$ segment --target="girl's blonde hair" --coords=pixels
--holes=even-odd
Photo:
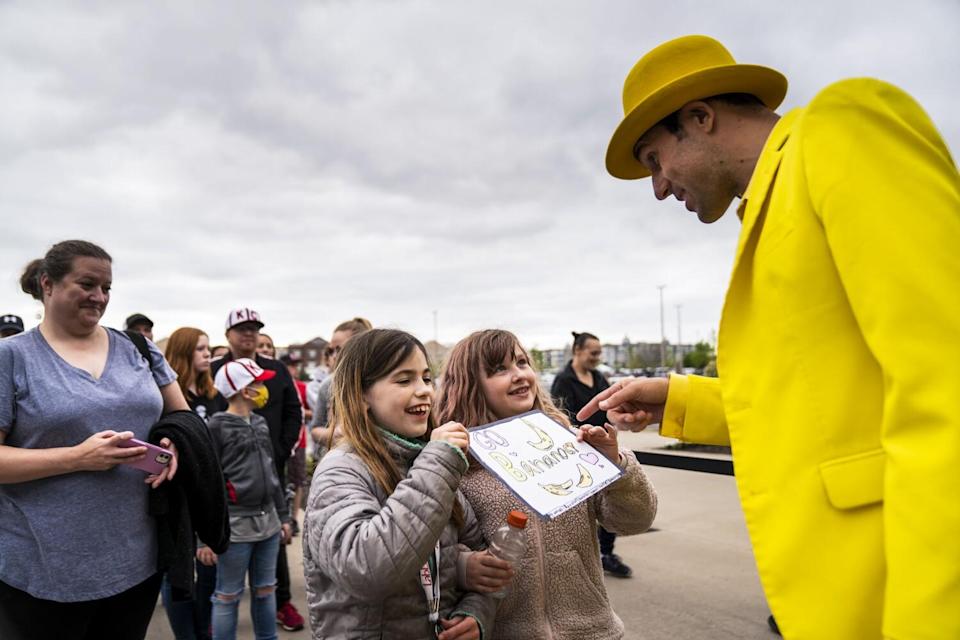
[[[377,381],[386,377],[417,349],[429,360],[425,348],[418,339],[406,332],[389,329],[374,329],[353,337],[344,347],[334,373],[331,394],[332,424],[341,429],[345,440],[366,465],[377,483],[389,496],[404,476],[386,447],[383,435],[367,410],[364,395]],[[451,518],[458,528],[463,526],[464,520],[462,505],[455,499]],[[436,424],[433,410],[428,415],[427,431],[424,437],[427,441]],[[332,430],[329,446],[333,446]]]
[[[178,375],[177,382],[185,398],[188,398],[188,390],[191,382],[193,382],[198,396],[210,399],[216,396],[216,391],[210,371],[197,372],[194,366],[194,356],[200,336],[208,336],[202,330],[191,327],[183,327],[174,331],[169,338],[165,350],[165,357],[171,367]]]
[[[334,333],[342,331],[350,331],[353,336],[355,336],[370,330],[373,328],[371,322],[365,318],[359,317],[355,317],[341,323],[334,329]]]
[[[488,407],[480,380],[493,374],[498,366],[507,360],[515,362],[518,348],[526,359],[530,367],[534,368],[529,355],[515,335],[508,331],[495,329],[475,332],[455,345],[448,356],[442,378],[441,390],[439,395],[437,418],[438,422],[457,421],[469,428],[498,420]],[[538,376],[534,386],[534,400],[533,409],[538,409],[556,421],[570,427],[570,421],[542,388]]]

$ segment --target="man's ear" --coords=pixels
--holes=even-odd
[[[713,133],[716,127],[716,111],[707,101],[694,101],[682,106],[679,119],[683,123],[685,127],[698,130],[706,134]]]

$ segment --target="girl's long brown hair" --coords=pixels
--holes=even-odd
[[[191,380],[193,382],[199,397],[213,398],[217,393],[209,370],[198,373],[194,367],[194,355],[200,336],[207,336],[207,334],[199,329],[191,327],[184,327],[176,330],[169,337],[165,352],[165,357],[171,367],[178,375],[178,384],[185,398],[189,397],[188,392]]]
[[[437,422],[457,421],[469,428],[489,423],[498,420],[487,404],[480,381],[493,374],[498,366],[506,360],[515,361],[517,348],[521,351],[532,369],[532,360],[515,335],[508,331],[495,329],[475,332],[455,345],[448,356],[443,374],[438,403]],[[539,409],[556,421],[570,427],[569,419],[555,405],[549,395],[543,389],[538,378],[535,384],[533,409]]]
[[[375,480],[388,495],[393,493],[403,476],[386,446],[383,436],[366,407],[364,395],[377,381],[386,377],[417,349],[423,353],[425,360],[429,361],[425,348],[415,337],[403,331],[388,329],[368,330],[353,338],[344,346],[334,373],[331,394],[332,424],[342,429],[344,438],[369,469]],[[452,520],[459,529],[464,525],[463,509],[458,499],[453,503]],[[434,411],[428,417],[426,440],[435,427]]]

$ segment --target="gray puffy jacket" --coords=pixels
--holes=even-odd
[[[441,442],[423,443],[405,440],[390,434],[384,440],[405,477],[388,496],[376,482],[363,461],[343,444],[325,455],[313,477],[304,524],[304,567],[311,625],[314,639],[431,639],[436,637],[429,619],[427,601],[418,575],[439,538],[441,547],[440,578],[440,618],[471,615],[480,623],[481,632],[491,630],[496,606],[492,599],[479,593],[458,591],[456,580],[456,561],[460,542],[472,549],[483,548],[483,537],[471,508],[457,489],[468,465],[464,456],[452,446]],[[454,500],[460,500],[465,512],[465,525],[459,532],[450,520]]]

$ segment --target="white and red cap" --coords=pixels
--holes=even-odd
[[[217,372],[214,382],[216,389],[226,398],[230,398],[247,386],[255,382],[260,382],[270,380],[276,375],[275,371],[263,369],[253,360],[246,357],[226,362]]]
[[[230,311],[226,320],[225,329],[228,330],[240,324],[251,322],[259,324],[260,328],[264,326],[259,313],[252,309],[244,307],[245,308],[236,308]]]

